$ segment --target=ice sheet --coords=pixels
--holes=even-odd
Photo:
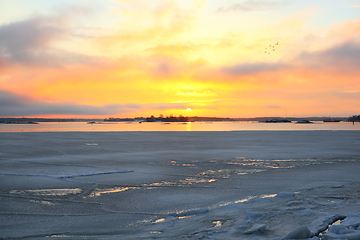
[[[341,235],[357,240],[360,223],[360,202],[358,198],[360,189],[360,132],[350,131],[246,132],[189,132],[53,133],[0,133],[0,238],[45,237],[57,237],[83,239],[147,239],[151,238],[174,239],[280,239],[291,233],[295,236],[308,236],[308,228],[311,238],[335,239]]]

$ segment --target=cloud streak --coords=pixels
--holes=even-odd
[[[285,64],[281,63],[277,63],[273,64],[269,63],[245,63],[241,64],[238,64],[233,66],[221,68],[223,72],[230,75],[237,76],[252,75],[260,73],[266,73],[275,72],[280,70],[284,70],[289,68],[289,66]]]
[[[109,104],[102,106],[98,106],[79,104],[46,103],[35,101],[23,96],[3,91],[0,91],[0,117],[12,116],[16,117],[23,116],[42,116],[61,115],[68,116],[66,115],[82,116],[86,115],[93,116],[111,116],[123,113],[135,112],[148,109],[164,110],[175,109],[184,109],[188,106],[181,103],[162,103],[138,104],[134,103],[124,104]]]
[[[50,115],[106,115],[117,114],[127,112],[140,107],[139,105],[127,104],[123,104],[100,106],[83,105],[75,104],[44,103],[42,102],[33,101],[30,99],[19,95],[8,93],[9,92],[0,91],[0,116],[27,116]]]

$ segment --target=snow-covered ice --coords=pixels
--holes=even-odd
[[[0,238],[42,238],[46,237],[84,239],[218,239],[360,239],[360,131],[240,131],[236,132],[107,132],[97,133],[75,132],[41,133],[0,133]]]

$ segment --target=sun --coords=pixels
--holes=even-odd
[[[192,109],[191,108],[187,108],[186,111],[191,111]]]

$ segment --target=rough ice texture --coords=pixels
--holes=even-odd
[[[337,215],[338,214],[333,215],[329,214],[326,214],[323,216],[311,223],[310,230],[311,228],[312,235],[317,235],[321,232],[325,231],[330,225],[337,221],[341,219],[343,219],[347,216]]]
[[[267,229],[266,230],[266,225],[262,224],[254,224],[250,229],[244,232],[244,234],[248,234],[259,233],[265,232]]]
[[[360,215],[359,213],[357,214],[349,214],[346,218],[342,223],[348,228],[350,228],[350,227],[354,229],[358,229],[356,228],[360,227]],[[356,191],[359,192],[359,190]]]
[[[242,131],[236,132],[170,132],[56,133],[0,133],[0,238],[30,238],[59,237],[77,239],[272,239],[278,240],[291,233],[296,237],[304,236],[313,239],[359,239],[360,223],[360,160],[360,148],[359,131],[302,131],[296,132]],[[330,226],[329,231],[324,230]]]
[[[294,230],[289,233],[284,237],[282,238],[283,240],[292,239],[306,239],[311,237],[311,232],[307,226],[302,226]]]
[[[169,216],[179,217],[183,217],[195,215],[206,213],[210,210],[208,208],[204,208],[202,209],[196,209],[182,212],[178,213],[169,213]]]
[[[329,231],[330,233],[339,234],[339,231],[342,230],[346,229],[346,226],[344,225],[332,225],[331,227],[330,225]]]
[[[247,211],[246,216],[248,219],[252,219],[261,218],[265,216],[265,214],[260,212],[255,212],[257,213],[253,212],[248,212]]]
[[[292,192],[282,192],[277,194],[276,193],[276,197],[285,198],[292,197],[296,194]]]
[[[346,217],[341,223],[340,225],[336,225],[330,226],[329,231],[328,233],[324,234],[324,240],[329,239],[348,239],[350,240],[354,239],[359,240],[360,238],[360,228],[359,230],[360,222],[360,215],[358,214],[350,214],[346,216]]]

